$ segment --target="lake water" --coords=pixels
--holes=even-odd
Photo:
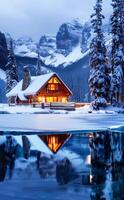
[[[38,154],[37,147],[32,144],[30,155],[27,160],[23,158],[24,154],[22,150],[21,143],[21,136],[17,139],[18,136],[15,138],[19,144],[18,149],[16,156],[15,166],[12,177],[13,178],[9,179],[9,166],[6,172],[6,176],[3,182],[0,182],[0,199],[5,200],[10,200],[8,199],[17,200],[74,200],[83,200],[81,199],[90,200],[124,200],[124,192],[123,187],[124,183],[123,152],[123,142],[124,138],[122,133],[115,131],[108,134],[108,136],[106,132],[91,133],[85,134],[71,135],[68,140],[59,150],[56,154],[49,155],[45,153],[40,155],[40,160]],[[31,134],[28,138],[29,142],[32,136]],[[9,134],[6,132],[1,132],[4,134]],[[1,135],[0,138],[4,139]]]

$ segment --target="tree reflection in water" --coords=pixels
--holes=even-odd
[[[91,155],[91,164],[92,162],[91,171],[93,177],[92,180],[92,187],[91,200],[120,200],[124,199],[123,185],[122,183],[124,179],[124,173],[123,169],[124,163],[124,153],[123,142],[124,138],[123,133],[119,133],[115,132],[114,133],[108,132],[104,132],[102,133],[95,133],[94,132],[93,137],[90,141]]]
[[[6,137],[5,141],[1,144],[0,145],[0,182],[4,181],[5,177],[6,177],[7,169],[7,167],[9,171],[8,176],[10,180],[12,177],[15,164],[15,162],[18,146],[17,142],[16,142],[12,136],[6,136]]]

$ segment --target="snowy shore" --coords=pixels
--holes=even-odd
[[[115,107],[109,106],[105,109],[101,109],[96,111],[92,109],[93,108],[89,105],[84,106],[80,108],[76,108],[76,110],[74,111],[58,110],[51,110],[48,108],[43,109],[39,106],[40,107],[36,107],[34,108],[33,106],[29,105],[24,105],[10,106],[7,104],[0,104],[0,114],[15,114],[13,113],[20,114],[25,114],[23,113],[32,114],[111,114],[124,113],[124,109]]]

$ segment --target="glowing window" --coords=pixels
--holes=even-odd
[[[44,103],[45,101],[45,97],[43,97],[39,96],[38,98],[38,102],[40,102]]]
[[[59,80],[56,78],[54,78],[53,82],[55,83],[59,83]]]
[[[51,103],[49,102],[53,102],[53,97],[46,97],[46,102]]]
[[[48,84],[48,90],[49,90],[53,91],[58,90],[58,84]]]
[[[62,97],[62,103],[66,103],[67,101],[67,97]]]
[[[51,102],[58,102],[58,98],[56,97],[46,97],[46,102],[50,103]]]
[[[54,77],[50,79],[48,83],[59,83],[59,80],[55,77]]]

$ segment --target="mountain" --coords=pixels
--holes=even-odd
[[[63,23],[60,27],[56,35],[55,36],[45,35],[41,35],[40,39],[38,43],[34,42],[31,37],[25,36],[13,41],[14,45],[14,50],[16,57],[17,64],[18,68],[19,78],[22,79],[23,75],[23,67],[28,64],[32,75],[36,75],[36,69],[38,53],[39,50],[41,61],[41,65],[46,71],[51,70],[57,73],[65,82],[72,91],[73,92],[72,101],[88,101],[90,100],[88,84],[89,72],[90,68],[89,67],[89,47],[91,39],[93,34],[91,29],[91,25],[88,23],[82,24],[76,20],[72,20],[74,21],[67,23]],[[107,33],[110,32],[108,23],[103,27],[103,31],[105,35],[106,41],[109,42],[110,40],[110,35]],[[7,35],[6,38],[10,38]]]
[[[15,53],[17,56],[24,57],[37,58],[38,47],[40,53],[41,59],[45,65],[49,65],[55,67],[59,67],[61,66],[66,67],[72,63],[73,63],[82,58],[85,56],[86,52],[88,52],[91,40],[93,34],[92,32],[90,23],[81,24],[81,23],[76,20],[75,20],[70,23],[63,23],[60,27],[56,35],[57,36],[53,36],[45,35],[41,36],[39,42],[37,43],[33,41],[30,37],[22,37],[15,41],[14,40],[15,46]],[[103,31],[105,35],[107,41],[109,40],[110,36],[108,35],[108,31],[110,32],[108,23],[103,27]]]
[[[56,50],[56,40],[55,36],[44,35],[43,37],[42,35],[39,41],[39,45],[38,43],[39,47],[40,51],[39,49],[40,53],[40,54],[42,58],[45,58],[49,56],[53,55]]]
[[[27,36],[24,36],[18,39],[19,40],[14,41],[14,50],[16,55],[19,56],[17,55],[24,57],[29,57],[36,58],[37,56],[37,44],[34,42],[33,42],[32,38]]]
[[[74,20],[73,22],[69,23],[63,23],[60,27],[56,35],[57,36],[50,36],[46,35],[42,36],[41,37],[38,44],[34,43],[30,37],[22,37],[15,41],[15,54],[18,56],[22,57],[26,57],[37,58],[37,50],[39,46],[40,55],[42,60],[45,64],[46,65],[50,65],[54,67],[58,67],[60,65],[66,66],[69,64],[74,62],[84,56],[81,54],[85,52],[88,48],[88,43],[84,50],[84,39],[81,38],[85,38],[88,41],[90,34],[90,25],[86,24],[82,25],[78,21]]]
[[[60,53],[64,55],[64,56],[68,56],[79,43],[81,42],[83,26],[77,21],[75,20],[71,23],[65,23],[61,25],[58,32],[56,36],[56,45],[58,53]]]

